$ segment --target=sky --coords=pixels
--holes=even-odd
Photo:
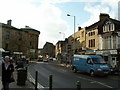
[[[7,20],[11,19],[12,21],[12,26],[19,28],[24,28],[26,25],[39,31],[40,31],[39,40],[39,48],[42,48],[43,46],[46,42],[50,42],[54,44],[55,45],[57,41],[62,40],[69,37],[70,35],[74,33],[74,18],[73,18],[75,15],[75,22],[76,32],[78,26],[82,27],[82,28],[90,25],[98,21],[100,13],[105,13],[109,14],[111,18],[116,19],[118,19],[118,1],[120,0],[0,0],[0,22],[3,23],[7,23]],[[71,14],[70,15],[68,18],[67,14]]]

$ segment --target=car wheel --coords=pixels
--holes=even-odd
[[[93,77],[95,75],[93,70],[91,71],[90,72],[90,76]]]
[[[73,72],[76,73],[77,71],[77,70],[74,66],[73,68]]]

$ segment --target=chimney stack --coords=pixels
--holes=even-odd
[[[78,31],[82,30],[81,29],[80,25],[78,28]]]
[[[109,14],[104,13],[100,13],[99,17],[100,21],[102,21],[106,19],[106,18],[110,18]]]
[[[12,20],[8,20],[7,23],[7,25],[11,26]]]

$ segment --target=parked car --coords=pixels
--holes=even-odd
[[[41,58],[40,56],[37,61],[41,61],[42,63],[43,59],[42,56]]]
[[[43,62],[48,62],[48,59],[47,58],[43,58]]]
[[[53,61],[53,58],[49,58],[50,61]]]
[[[106,76],[109,75],[110,71],[110,69],[108,65],[105,61],[101,56],[93,55],[74,55],[72,61],[72,70],[75,72],[79,71],[86,72],[90,74],[90,76],[99,75],[105,76],[106,74]]]

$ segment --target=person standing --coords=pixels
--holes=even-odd
[[[2,64],[3,60],[1,56],[0,58],[0,90],[2,89]]]
[[[4,62],[2,64],[2,79],[3,89],[5,90],[9,90],[9,85],[11,76],[14,71],[14,67],[12,63],[9,62],[10,60],[9,56],[5,56]]]

